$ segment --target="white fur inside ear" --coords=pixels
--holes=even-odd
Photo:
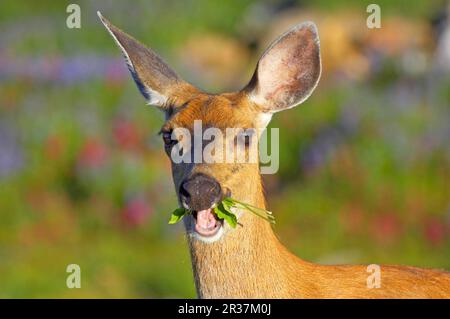
[[[308,21],[295,26],[277,38],[265,51],[259,60],[256,72],[258,73],[258,86],[248,93],[249,100],[256,104],[265,108],[265,112],[272,114],[284,110],[292,108],[302,103],[309,98],[318,85],[322,70],[322,63],[320,57],[320,42],[316,25],[312,22]],[[289,36],[305,29],[307,29],[312,32],[312,42],[316,45],[319,56],[317,68],[318,72],[315,76],[316,80],[303,90],[301,96],[294,94],[290,96],[285,96],[283,106],[273,106],[273,102],[267,99],[268,91],[278,92],[272,88],[282,85],[285,82],[289,82],[285,74],[289,74],[296,70],[289,69],[290,73],[286,71],[285,73],[279,71],[284,67],[288,68],[288,65],[284,66],[280,61],[285,61],[286,44],[280,48],[279,44]],[[298,73],[289,77],[294,80],[300,80],[304,78],[308,79],[309,75],[308,70],[303,70],[299,68]],[[299,59],[295,65],[302,65],[303,61]],[[281,76],[276,77],[278,71]],[[293,66],[292,62],[289,67]]]
[[[148,105],[160,106],[164,106],[169,98],[151,89],[147,86],[142,83],[138,77],[133,64],[127,52],[110,28],[99,11],[97,11],[97,15],[98,15],[102,23],[108,31],[116,43],[119,47],[125,60],[127,66],[132,75],[132,76],[138,87],[144,96],[146,100]]]
[[[266,105],[267,103],[266,99],[264,98],[259,94],[258,94],[254,91],[253,91],[248,94],[248,99],[252,102],[258,105]],[[265,114],[269,114],[267,113],[262,113]]]
[[[146,92],[147,94],[146,98],[147,102],[147,105],[163,106],[167,104],[168,99],[166,96],[162,95],[155,91],[147,87],[145,87]]]
[[[272,118],[273,113],[260,113],[257,117],[256,121],[258,122],[256,124],[258,128],[266,128],[267,126],[270,122]]]

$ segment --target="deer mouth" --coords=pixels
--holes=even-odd
[[[200,235],[204,237],[212,237],[218,233],[222,225],[223,221],[219,219],[215,213],[214,213],[212,208],[209,209],[197,211],[193,213],[194,221],[195,226],[194,227],[195,231]]]

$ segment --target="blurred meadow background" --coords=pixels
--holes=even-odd
[[[220,1],[19,1],[1,0],[0,9],[0,297],[127,297],[149,298],[196,297],[188,252],[181,225],[167,225],[170,213],[177,205],[170,174],[169,160],[164,153],[158,132],[163,122],[162,113],[145,104],[129,75],[119,50],[96,16],[97,9],[113,23],[155,50],[187,80],[210,92],[235,91],[246,84],[262,51],[275,37],[293,25],[306,20],[313,20],[319,28],[324,70],[321,82],[309,100],[297,108],[275,115],[270,127],[280,127],[280,169],[277,174],[265,176],[269,207],[277,218],[276,233],[291,250],[306,260],[323,263],[386,263],[450,269],[450,3],[443,1],[376,1],[381,7],[381,29],[368,29],[366,6],[374,1],[262,1],[242,0]],[[81,289],[67,289],[66,284],[66,266],[72,263],[81,265]],[[71,2],[81,5],[81,29],[68,29],[66,7]]]

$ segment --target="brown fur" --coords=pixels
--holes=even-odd
[[[450,298],[450,276],[447,272],[409,267],[381,266],[381,288],[367,288],[367,279],[370,274],[365,266],[324,266],[306,262],[291,254],[277,239],[269,223],[249,213],[241,212],[238,228],[227,231],[221,239],[213,243],[205,243],[188,235],[188,241],[198,296],[202,298]],[[262,57],[252,79],[247,87],[240,92],[217,95],[206,94],[180,79],[153,51],[147,48],[99,15],[103,23],[121,48],[133,77],[143,95],[166,113],[166,122],[161,130],[166,132],[178,127],[192,129],[194,120],[202,120],[203,127],[230,128],[264,128],[271,113],[293,107],[307,98],[318,83],[321,70],[319,42],[317,28],[311,23],[305,23],[294,27],[274,42]],[[217,180],[223,189],[231,192],[232,197],[265,209],[263,190],[258,164],[221,163],[177,164],[172,163],[172,171],[176,192],[180,187],[181,182],[194,173],[203,173]]]
[[[326,266],[309,263],[300,259],[287,251],[274,234],[271,226],[265,221],[251,214],[244,214],[239,221],[241,225],[235,230],[228,232],[220,241],[213,243],[204,243],[188,236],[197,292],[200,298],[446,298],[450,297],[450,275],[443,271],[421,269],[412,267],[388,266],[381,266],[381,288],[368,288],[366,282],[369,275],[366,266]],[[205,123],[212,123],[217,127],[226,127],[231,123],[238,124],[242,127],[251,126],[251,119],[255,119],[255,115],[248,111],[244,115],[241,111],[255,108],[247,105],[248,101],[240,94],[228,94],[219,96],[200,95],[166,123],[165,127],[170,126],[191,127],[193,119],[201,118]],[[245,164],[238,174],[232,174],[233,164],[198,164],[189,171],[173,165],[174,179],[177,190],[181,180],[194,172],[201,172],[211,175],[224,187],[231,189],[234,197],[245,201],[258,207],[265,207],[265,203],[262,184],[257,165]],[[232,117],[223,117],[225,112]]]

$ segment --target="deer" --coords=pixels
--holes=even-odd
[[[368,285],[368,269],[366,265],[322,265],[303,260],[291,253],[279,240],[270,224],[254,215],[242,210],[238,214],[239,227],[232,229],[216,216],[212,208],[225,196],[230,196],[257,207],[267,208],[259,163],[177,163],[171,161],[172,176],[179,204],[194,211],[183,219],[191,260],[196,291],[199,298],[388,298],[450,298],[450,273],[443,270],[425,269],[407,266],[380,265],[380,284],[374,288]],[[306,22],[296,25],[276,39],[261,56],[251,79],[241,91],[219,94],[207,94],[179,77],[155,52],[112,24],[98,12],[99,18],[120,49],[133,79],[147,103],[162,111],[165,117],[161,132],[165,151],[168,155],[175,144],[184,142],[172,134],[177,127],[192,130],[194,120],[201,120],[204,125],[223,130],[228,127],[256,128],[265,130],[274,113],[295,107],[305,101],[317,87],[322,70],[318,30],[314,22]]]

